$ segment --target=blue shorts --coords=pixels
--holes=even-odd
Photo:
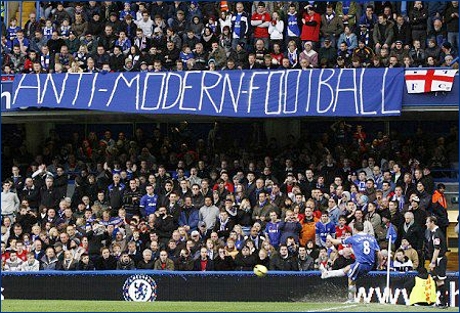
[[[356,281],[358,278],[363,276],[369,272],[370,271],[371,271],[373,266],[368,264],[362,264],[357,262],[353,262],[355,263],[351,264],[350,269],[347,274],[348,278],[352,281]]]

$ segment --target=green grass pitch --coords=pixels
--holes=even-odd
[[[319,303],[297,302],[163,302],[159,301],[147,303],[115,301],[98,301],[30,300],[5,300],[1,302],[1,312],[458,312],[458,308],[450,308],[443,310],[430,307],[419,307],[396,305],[368,304]]]

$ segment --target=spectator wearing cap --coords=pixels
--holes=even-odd
[[[337,49],[333,46],[332,41],[328,38],[326,38],[323,43],[323,46],[320,48],[319,53],[319,58],[322,63],[324,59],[325,60],[326,60],[327,67],[332,67],[336,64],[337,54]]]
[[[335,47],[337,46],[337,39],[339,35],[343,32],[343,23],[341,19],[336,15],[331,4],[328,4],[325,13],[321,17],[321,24],[320,33],[324,43],[326,39],[330,41],[332,46]],[[334,61],[333,63],[335,63],[335,59]]]
[[[458,52],[456,51],[455,50],[450,42],[446,41],[441,46],[441,50],[439,58],[440,63],[444,61],[445,61],[446,56],[452,56],[452,58],[454,58],[458,56]]]
[[[195,17],[198,17],[200,21],[203,19],[203,15],[199,5],[198,1],[191,1],[189,5],[187,7],[185,12],[186,12],[187,19],[189,23],[192,22]]]
[[[73,55],[75,55],[78,51],[79,48],[81,44],[80,40],[76,37],[74,32],[72,31],[69,32],[69,36],[65,41],[65,43],[69,50],[69,53]]]
[[[437,45],[437,42],[435,38],[433,37],[428,39],[428,45],[425,51],[426,60],[428,61],[429,57],[432,57],[434,60],[434,65],[431,66],[437,66],[439,61],[440,53],[441,55],[441,50],[440,46]]]
[[[318,13],[316,13],[311,5],[304,6],[304,12],[302,16],[302,22],[303,24],[301,32],[301,38],[303,46],[307,41],[311,41],[313,44],[313,49],[317,46],[319,42],[320,31],[321,17]]]
[[[407,237],[403,236],[401,239],[401,243],[398,250],[400,250],[404,251],[404,255],[412,262],[414,269],[422,268],[424,264],[421,264],[424,262],[420,262],[422,256],[421,255],[419,256],[418,252],[412,245],[409,241]],[[423,242],[423,234],[424,236],[423,232],[420,237],[422,240],[422,244]]]
[[[359,7],[358,3],[355,1],[338,1],[335,10],[337,15],[341,20],[342,18],[343,25],[349,25],[351,29],[356,24],[357,20],[357,16]]]
[[[88,20],[87,31],[97,38],[98,37],[103,33],[105,24],[104,23],[101,18],[100,13],[96,12],[95,12],[90,20]]]
[[[458,60],[457,58],[457,62],[454,62],[454,59],[452,55],[447,55],[444,57],[444,61],[441,65],[441,67],[451,67],[453,69],[458,69],[459,67]]]
[[[427,24],[428,14],[425,6],[422,1],[415,1],[412,10],[409,10],[409,21],[411,28],[412,32],[411,36],[412,40],[419,40],[421,44],[421,49],[425,49],[426,45],[427,31]]]
[[[187,28],[187,32],[188,34],[191,30],[192,31],[195,37],[199,39],[200,39],[204,29],[204,25],[200,17],[196,15],[192,17],[191,22],[188,23]]]
[[[391,63],[391,57],[396,57],[398,63],[402,64],[405,56],[408,56],[408,50],[405,49],[403,41],[399,40],[396,40],[394,44],[394,48],[391,49],[390,54],[390,65]]]
[[[444,17],[444,21],[446,25],[447,31],[447,36],[448,42],[450,42],[455,50],[458,50],[459,46],[459,8],[458,1],[452,1],[447,4],[447,8]]]
[[[306,60],[308,63],[308,67],[310,68],[314,68],[318,67],[319,60],[318,59],[318,54],[314,49],[313,51],[312,45],[313,45],[311,41],[307,41],[304,45],[304,50],[300,53],[299,58],[300,62],[302,62],[302,60]]]
[[[414,214],[414,219],[416,224],[420,225],[424,231],[426,228],[425,224],[426,222],[426,218],[428,215],[426,210],[420,208],[420,200],[418,196],[414,193],[410,198],[410,205],[408,209],[408,210]]]
[[[122,23],[123,22],[119,20],[118,15],[116,12],[111,12],[107,20],[106,25],[107,26],[111,26],[114,34],[117,34],[119,30]]]
[[[378,24],[374,27],[373,36],[373,41],[375,45],[375,52],[378,53],[380,52],[381,48],[386,48],[388,49],[391,45],[393,41],[394,37],[394,33],[393,24],[391,21],[388,21],[387,16],[381,13],[378,17]]]
[[[134,18],[135,16],[136,18],[136,13],[131,9],[131,5],[129,2],[125,2],[123,5],[123,10],[120,11],[119,17],[120,21],[123,21],[127,15],[129,15]]]
[[[86,46],[87,50],[88,53],[92,55],[96,53],[97,45],[97,41],[90,31],[86,31],[83,38],[81,40],[80,38],[81,45],[82,45]]]

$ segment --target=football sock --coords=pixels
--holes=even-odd
[[[439,298],[441,305],[447,305],[447,299],[446,292],[447,294],[447,289],[445,284],[442,285],[438,286],[437,285],[437,289],[440,293],[440,297]]]
[[[337,270],[328,271],[328,275],[327,276],[328,278],[333,277],[341,277],[345,276],[345,274],[343,270],[341,269]]]
[[[356,285],[349,285],[348,288],[348,300],[352,300],[351,301],[355,300],[356,289]]]

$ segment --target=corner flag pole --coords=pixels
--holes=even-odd
[[[392,236],[390,233],[389,237],[388,248],[387,270],[386,283],[386,302],[390,303],[390,273],[391,255],[391,248]]]

